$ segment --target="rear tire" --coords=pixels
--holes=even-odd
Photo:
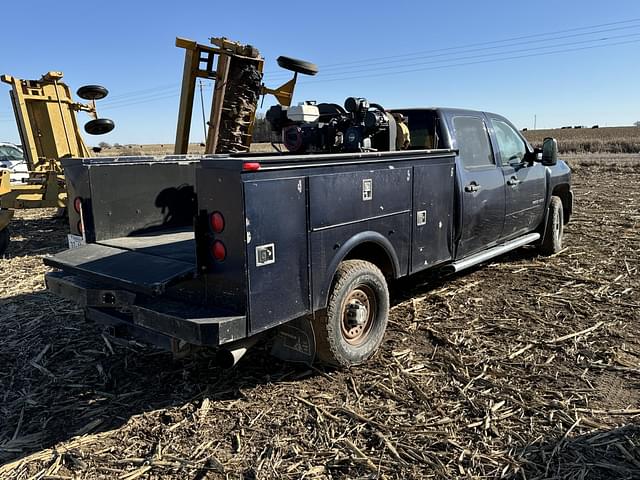
[[[0,257],[3,257],[9,244],[10,238],[9,230],[8,227],[3,228],[5,229],[0,230]]]
[[[544,237],[540,245],[539,250],[542,255],[549,256],[558,253],[562,248],[562,244],[564,225],[564,218],[563,205],[561,199],[556,196],[551,196]]]
[[[361,260],[347,260],[340,264],[336,273],[326,310],[316,315],[313,322],[317,359],[326,364],[341,367],[348,367],[363,363],[373,355],[381,344],[387,325],[389,309],[389,295],[386,280],[381,271],[372,263]]]

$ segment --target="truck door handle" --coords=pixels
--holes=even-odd
[[[515,186],[522,182],[516,176],[512,176],[507,182],[507,185],[511,186]]]
[[[474,181],[464,187],[465,192],[475,192],[479,190],[480,186]]]

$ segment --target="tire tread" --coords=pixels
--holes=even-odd
[[[338,347],[338,339],[342,337],[341,326],[329,321],[329,312],[341,309],[340,301],[343,289],[357,276],[371,274],[383,281],[386,288],[384,276],[380,269],[372,263],[362,260],[353,259],[342,262],[337,269],[326,309],[316,315],[314,322],[314,329],[316,341],[316,355],[321,362],[340,367],[350,366],[354,363],[343,357]],[[362,360],[368,359],[375,351],[375,349]],[[388,304],[377,307],[388,310]]]
[[[539,248],[541,254],[547,256],[553,255],[561,250],[562,246],[562,236],[564,228],[563,207],[562,200],[556,196],[552,196],[550,201],[545,230],[545,234]],[[556,238],[553,231],[553,224],[556,216],[559,216],[559,221],[561,226],[561,230],[559,238]]]

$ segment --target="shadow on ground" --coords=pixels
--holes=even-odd
[[[57,216],[52,211],[50,215],[44,215],[49,212],[48,210],[19,211],[17,216],[11,221],[8,227],[10,234],[10,242],[5,254],[8,259],[19,256],[41,254],[52,254],[67,248],[68,221],[66,217]],[[23,216],[28,213],[28,218]],[[35,216],[39,212],[41,216]]]
[[[243,398],[243,391],[262,384],[315,376],[314,370],[280,362],[270,356],[264,347],[259,346],[249,352],[240,364],[231,370],[222,370],[215,366],[214,357],[210,352],[199,353],[178,361],[170,353],[108,337],[102,333],[101,327],[87,322],[74,306],[42,291],[0,300],[0,322],[3,327],[3,340],[0,346],[0,399],[0,463],[10,462],[78,435],[117,429],[135,415],[162,408],[175,407],[206,397],[211,401]]]

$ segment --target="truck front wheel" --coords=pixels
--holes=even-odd
[[[561,199],[556,196],[551,196],[544,237],[539,247],[541,254],[548,256],[559,252],[562,248],[562,242],[564,225],[563,210],[563,205]]]
[[[387,284],[384,275],[374,264],[361,260],[346,260],[340,264],[337,270],[326,310],[316,315],[314,322],[314,330],[317,357],[321,362],[340,367],[348,367],[363,363],[371,357],[381,344],[387,325],[389,309],[389,296]]]

